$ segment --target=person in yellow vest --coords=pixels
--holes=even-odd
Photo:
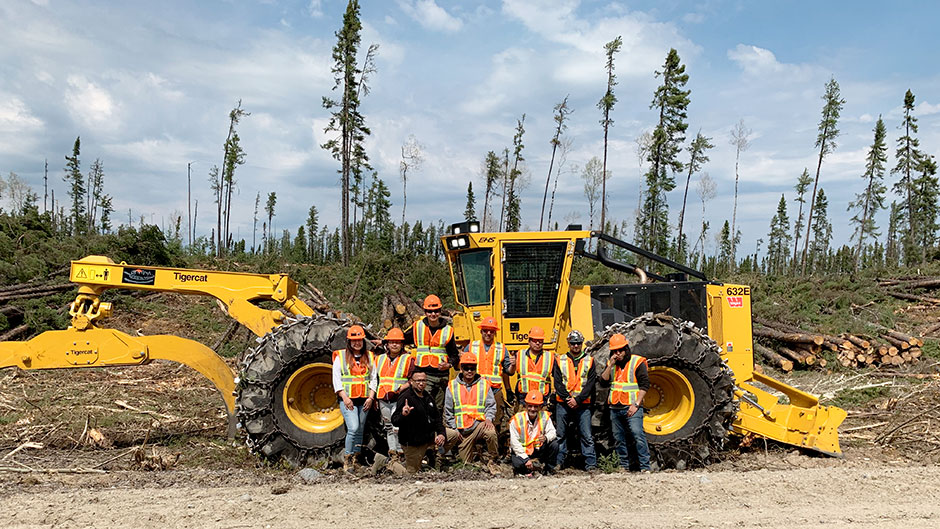
[[[543,395],[543,401],[548,402],[552,391],[551,376],[554,363],[554,354],[543,354],[543,347],[545,336],[545,332],[542,328],[535,326],[528,331],[528,347],[519,351],[516,366],[518,377],[515,394],[516,399],[516,412],[521,411],[524,406],[524,399],[529,391],[537,391]]]
[[[477,372],[478,359],[472,352],[466,352],[460,356],[460,375],[450,382],[445,393],[445,404],[443,410],[444,423],[446,428],[446,437],[444,447],[445,452],[457,445],[459,458],[464,462],[468,462],[477,443],[486,443],[486,453],[485,457],[488,470],[497,475],[501,472],[496,461],[498,457],[497,432],[493,422],[496,411],[496,403],[490,386]]]
[[[478,358],[478,372],[489,384],[493,391],[496,402],[497,409],[493,424],[499,427],[502,421],[506,404],[502,389],[505,380],[515,372],[516,359],[514,355],[509,354],[503,344],[495,340],[498,325],[494,317],[486,317],[479,325],[482,339],[473,341],[465,347],[464,352],[473,352]]]
[[[401,463],[404,459],[398,437],[398,428],[392,424],[392,417],[396,409],[397,399],[399,392],[408,386],[408,378],[413,359],[410,355],[402,354],[403,350],[404,335],[400,328],[391,328],[384,339],[384,347],[386,352],[377,356],[375,362],[375,370],[377,374],[377,396],[383,429],[386,434],[389,455],[388,468],[397,474],[403,474],[405,470]]]
[[[355,457],[360,453],[367,415],[375,400],[377,380],[372,353],[365,348],[365,331],[360,325],[352,325],[347,332],[347,347],[333,352],[332,380],[334,390],[338,397],[340,410],[345,421],[346,431],[344,459],[344,470],[353,470],[359,465]]]
[[[608,399],[614,440],[621,467],[627,470],[649,472],[651,467],[648,445],[643,426],[644,409],[641,405],[650,385],[646,358],[631,353],[629,342],[624,335],[618,333],[611,336],[609,342],[610,358],[600,376],[602,385],[610,385],[610,391]]]
[[[584,337],[580,331],[572,330],[567,337],[569,348],[568,354],[558,357],[553,372],[554,385],[557,404],[555,414],[559,444],[557,467],[561,468],[568,453],[569,429],[577,428],[579,432],[581,453],[585,461],[585,470],[590,471],[596,469],[596,456],[591,425],[591,404],[595,389],[597,375],[594,366],[593,357],[584,353],[583,348]]]
[[[404,332],[405,337],[404,346],[415,346],[414,359],[414,369],[428,373],[427,391],[433,398],[439,410],[443,408],[444,393],[450,374],[450,368],[456,365],[460,352],[454,340],[454,329],[441,317],[442,303],[439,297],[433,294],[426,297],[423,303],[425,317],[417,321]]]
[[[524,400],[525,410],[514,415],[510,422],[510,437],[511,459],[514,473],[529,475],[538,468],[535,463],[536,459],[541,465],[541,471],[546,474],[550,474],[554,472],[559,450],[559,445],[554,427],[547,411],[542,409],[543,402],[543,394],[534,390],[528,392]]]

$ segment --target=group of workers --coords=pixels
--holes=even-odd
[[[499,433],[510,406],[502,388],[514,402],[513,413],[506,426],[509,434],[509,457],[515,474],[552,473],[566,462],[569,441],[576,428],[586,471],[598,466],[591,423],[591,403],[597,382],[610,388],[608,402],[613,438],[621,469],[636,471],[650,471],[650,456],[643,426],[643,399],[649,387],[646,358],[632,354],[627,337],[615,333],[609,340],[610,357],[603,369],[594,367],[594,358],[583,352],[584,336],[576,329],[567,334],[569,351],[560,357],[543,351],[545,331],[533,326],[528,332],[528,346],[513,354],[495,339],[499,326],[493,317],[484,318],[479,325],[482,339],[471,342],[461,350],[454,342],[454,329],[441,317],[442,303],[436,295],[429,295],[423,302],[425,316],[404,331],[393,327],[380,343],[382,354],[374,354],[367,345],[364,328],[355,324],[347,331],[347,347],[333,353],[333,384],[346,427],[344,469],[353,470],[358,464],[368,412],[377,407],[388,445],[388,468],[399,474],[418,472],[425,457],[433,464],[438,455],[455,450],[459,460],[469,463],[480,446],[483,462],[491,473],[500,474]],[[515,387],[509,388],[509,376],[518,375]],[[546,408],[555,402],[554,422]],[[449,381],[450,368],[458,370],[458,375]]]

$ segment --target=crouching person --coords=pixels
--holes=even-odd
[[[404,452],[405,468],[406,472],[412,474],[420,471],[423,458],[429,449],[443,446],[445,441],[445,430],[440,412],[435,405],[434,399],[427,390],[428,374],[422,371],[412,371],[409,380],[409,387],[401,390],[399,394],[396,407],[391,417],[392,424],[398,428],[397,438]]]
[[[525,410],[516,414],[510,422],[510,434],[511,460],[515,473],[529,475],[538,468],[535,462],[539,461],[543,473],[550,474],[554,472],[559,449],[555,429],[547,411],[542,409],[543,397],[539,391],[529,391],[524,400]]]
[[[496,460],[498,456],[497,433],[493,420],[496,413],[496,401],[489,384],[477,372],[477,356],[471,352],[466,352],[460,356],[460,375],[449,383],[445,395],[444,420],[446,427],[445,451],[457,446],[459,459],[465,463],[470,460],[476,445],[484,442],[486,446],[485,462],[491,474],[498,475],[500,470]]]

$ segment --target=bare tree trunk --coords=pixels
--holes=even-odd
[[[821,170],[821,164],[823,160],[825,149],[825,139],[820,144],[820,151],[818,161],[817,170],[811,201],[810,207],[808,211],[807,220],[806,234],[804,242],[804,248],[802,256],[801,271],[801,275],[805,275],[810,230],[812,225],[812,218],[819,177]],[[823,136],[825,138],[826,130],[824,131]]]

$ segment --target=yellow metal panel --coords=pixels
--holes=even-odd
[[[734,372],[737,379],[748,379],[753,371],[753,342],[751,320],[751,291],[750,286],[726,284],[717,285],[707,284],[708,335],[721,346],[722,356]]]

